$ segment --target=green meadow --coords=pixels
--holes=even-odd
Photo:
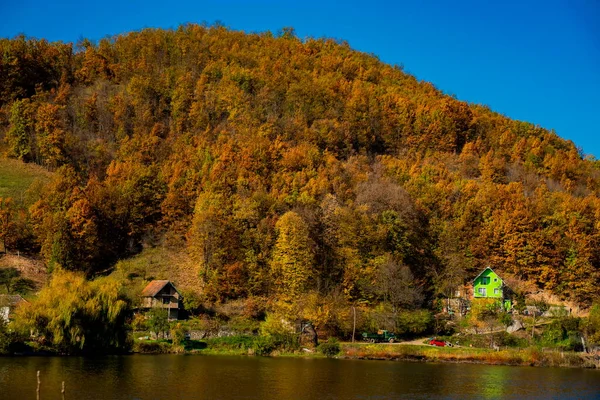
[[[5,198],[9,197],[13,198],[15,202],[23,204],[28,204],[27,191],[33,183],[37,181],[42,182],[48,181],[52,174],[42,167],[32,164],[27,164],[18,160],[10,159],[0,158],[0,197]]]

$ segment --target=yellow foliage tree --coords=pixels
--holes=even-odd
[[[278,235],[273,252],[271,263],[271,270],[275,279],[276,287],[275,291],[284,298],[291,299],[295,299],[306,291],[312,276],[314,257],[313,243],[309,236],[308,226],[304,221],[301,216],[291,211],[284,214],[277,223],[276,228]]]
[[[70,354],[83,352],[90,353],[125,350],[129,347],[126,319],[129,312],[129,304],[121,289],[121,283],[111,278],[100,279],[88,282],[82,274],[64,271],[55,271],[48,285],[40,291],[38,298],[18,308],[15,319],[15,326],[21,331],[34,334],[40,342],[49,344],[59,352]]]

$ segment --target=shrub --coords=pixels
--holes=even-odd
[[[0,317],[0,354],[3,354],[8,353],[8,348],[12,341],[9,334],[8,330],[6,328],[6,323],[3,318]]]
[[[134,344],[134,350],[135,352],[151,354],[169,353],[171,349],[171,345],[167,342],[163,341],[141,341]]]
[[[339,341],[335,338],[329,338],[327,342],[320,344],[318,348],[321,353],[328,357],[333,357],[339,354],[340,350],[341,350]]]
[[[202,309],[202,298],[199,294],[194,291],[183,291],[183,305],[186,311],[187,311],[192,315],[197,315]]]
[[[169,330],[168,311],[163,308],[155,307],[150,310],[148,314],[149,318],[147,324],[150,330],[155,333],[157,338],[161,332],[164,339]]]
[[[564,318],[557,319],[550,324],[546,326],[543,333],[539,339],[540,344],[545,347],[552,347],[559,348],[563,350],[578,351],[583,349],[580,338],[579,327],[579,319],[570,317],[562,317]]]
[[[255,355],[262,356],[268,356],[274,351],[276,347],[274,342],[272,338],[267,336],[260,336],[256,337],[252,346]]]
[[[228,336],[210,339],[207,342],[209,347],[214,349],[231,350],[236,350],[240,349],[245,350],[249,348],[253,347],[254,338],[252,336],[242,335],[238,335],[236,336]]]
[[[189,329],[194,330],[206,331],[211,334],[214,334],[218,332],[220,325],[219,320],[212,319],[204,315],[203,318],[199,318],[195,317],[191,318],[185,322]]]
[[[179,346],[180,345],[185,341],[185,336],[188,331],[187,327],[186,327],[180,323],[176,323],[174,327],[171,328],[171,332],[173,345]]]
[[[504,312],[503,312],[499,315],[498,320],[504,327],[508,327],[512,325],[513,323],[513,319],[511,314]]]
[[[285,319],[276,314],[268,314],[265,321],[261,324],[260,329],[261,336],[268,337],[274,348],[284,351],[291,352],[298,350],[300,348],[299,335],[295,333],[292,325],[288,323]]]
[[[518,336],[510,334],[506,332],[499,332],[494,334],[494,339],[495,343],[499,346],[513,347],[526,348],[529,344],[527,339],[518,337]]]
[[[276,350],[287,352],[294,352],[300,349],[299,336],[296,334],[286,333],[288,334],[278,334],[255,337],[251,347],[255,355],[267,356]]]
[[[184,349],[187,351],[202,350],[207,348],[208,347],[206,342],[201,341],[197,340],[186,340],[184,343]]]
[[[417,310],[413,311],[405,310],[399,312],[396,321],[396,332],[400,335],[412,336],[421,335],[431,330],[434,319],[432,313],[427,310]]]
[[[138,332],[141,331],[146,331],[148,330],[148,326],[146,318],[143,314],[139,313],[135,314],[132,320],[131,325],[133,330]]]
[[[290,333],[284,333],[286,334],[272,335],[271,338],[277,350],[281,350],[287,352],[292,352],[296,351],[300,349],[300,343],[298,334]]]
[[[236,316],[231,319],[226,325],[233,331],[238,334],[256,334],[259,329],[259,322],[242,316]]]
[[[267,315],[264,322],[260,326],[260,334],[263,336],[273,336],[289,334],[294,332],[293,326],[285,320],[282,316],[272,313]]]
[[[591,344],[595,344],[600,345],[600,301],[596,301],[592,306],[588,317],[584,325],[588,340]]]

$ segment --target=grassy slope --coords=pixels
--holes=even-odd
[[[39,260],[34,259],[13,254],[8,254],[4,255],[0,255],[0,269],[7,268],[15,268],[20,271],[22,277],[33,280],[37,289],[40,289],[47,280],[47,271],[43,263]],[[5,293],[5,288],[0,286],[0,294]]]
[[[0,198],[12,197],[17,203],[24,203],[26,199],[25,193],[32,183],[38,180],[43,182],[47,181],[51,178],[52,174],[43,168],[37,165],[24,163],[18,160],[10,159],[0,158]]]
[[[18,160],[2,158],[0,158],[0,198],[5,198],[12,197],[15,203],[23,207],[28,206],[28,202],[26,192],[35,181],[46,182],[51,178],[52,174],[40,166],[33,164],[27,164]],[[41,261],[13,254],[0,255],[0,269],[5,268],[15,268],[21,271],[23,278],[33,279],[38,289],[46,281],[47,277],[46,269]],[[0,293],[2,293],[3,288],[0,288]]]
[[[198,269],[189,258],[185,249],[172,249],[167,247],[159,246],[160,247],[147,248],[135,256],[118,262],[114,270],[111,275],[125,280],[129,290],[133,296],[138,295],[149,281],[156,279],[164,279],[171,280],[179,290],[192,290],[197,291],[201,289],[202,284],[198,274]]]
[[[181,289],[193,289],[198,290],[201,286],[197,270],[188,258],[184,250],[174,250],[163,247],[145,249],[142,253],[130,258],[119,262],[113,273],[127,279],[129,288],[134,293],[139,292],[150,279],[170,279]],[[52,173],[37,165],[24,163],[18,160],[4,158],[0,158],[0,198],[12,197],[14,201],[22,206],[28,206],[26,192],[34,182],[38,181],[44,183],[51,179]],[[39,288],[46,279],[46,270],[40,261],[14,255],[0,256],[0,268],[14,267],[20,270],[24,277],[34,280]]]

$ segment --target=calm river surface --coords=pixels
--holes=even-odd
[[[449,399],[544,398],[569,399],[600,398],[600,370],[492,366],[464,364],[443,364],[353,360],[182,355],[136,355],[95,358],[59,357],[30,357],[0,358],[0,399],[35,399],[36,371],[41,370],[41,400],[60,399],[61,380],[66,382],[66,399],[301,399]]]

